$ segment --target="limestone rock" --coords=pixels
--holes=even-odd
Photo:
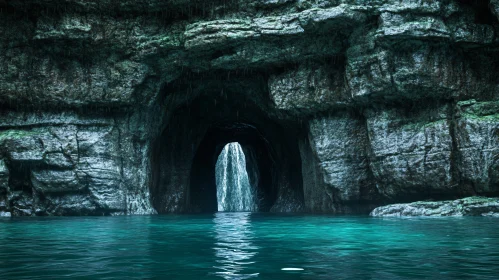
[[[491,194],[499,192],[499,140],[497,136],[499,135],[499,104],[497,101],[485,102],[478,102],[473,100],[459,102],[457,105],[458,115],[456,126],[456,138],[457,146],[460,154],[459,166],[464,186],[467,182],[469,188],[477,194]]]
[[[0,133],[0,149],[5,150],[8,158],[13,162],[33,164],[43,164],[59,168],[70,168],[75,165],[77,158],[77,147],[74,127],[65,127],[64,130],[42,128],[36,129],[19,129],[5,130]]]
[[[1,159],[0,162],[0,194],[5,193],[8,188],[9,172],[9,171],[5,163],[5,160]]]
[[[342,69],[334,69],[335,65],[332,64],[327,66],[305,65],[300,65],[298,69],[288,71],[284,73],[270,77],[269,83],[270,96],[277,109],[293,113],[301,112],[310,113],[325,111],[335,106],[341,106],[349,102],[349,96],[344,85],[344,79]]]
[[[120,190],[121,178],[121,158],[118,154],[119,136],[119,131],[113,127],[89,127],[78,131],[79,153],[80,151],[79,163],[76,169],[76,173],[82,185],[87,186],[91,195],[95,200],[97,204],[106,209],[125,209],[124,203],[125,199],[122,190]]]
[[[345,73],[347,82],[353,97],[360,101],[374,99],[372,97],[384,95],[389,96],[393,94],[393,87],[391,75],[393,70],[390,60],[390,52],[377,46],[374,39],[374,31],[360,29],[353,34],[351,39],[353,42],[352,46],[346,51],[346,68]]]
[[[88,195],[84,195],[75,193],[62,193],[58,194],[52,193],[50,194],[46,194],[43,199],[39,199],[36,203],[36,207],[34,210],[35,214],[40,215],[99,215],[108,214],[107,210],[98,207],[92,200]]]
[[[441,40],[450,38],[450,32],[441,19],[433,17],[423,16],[416,16],[404,14],[397,14],[385,12],[380,15],[380,26],[376,33],[376,38],[381,39],[397,40],[397,41],[409,39],[417,39],[432,40],[437,39]]]
[[[0,160],[0,212],[4,211],[8,209],[8,205],[7,194],[9,190],[9,171],[6,165],[5,166],[5,162],[2,158],[2,160]]]
[[[368,157],[366,149],[368,144],[367,132],[361,118],[350,115],[342,115],[323,118],[312,119],[309,124],[309,134],[308,139],[312,154],[311,159],[306,159],[307,154],[306,147],[302,147],[303,166],[304,172],[313,168],[310,172],[318,172],[304,177],[305,206],[310,211],[318,211],[355,212],[344,205],[350,205],[361,208],[363,201],[376,200],[376,192],[369,169]]]
[[[389,0],[387,1],[370,1],[372,6],[379,5],[378,10],[384,12],[398,13],[417,14],[438,14],[442,9],[446,5],[452,5],[440,0],[435,1],[417,0],[411,0],[397,1]]]
[[[83,190],[84,186],[80,185],[77,179],[74,171],[69,171],[42,170],[38,171],[32,171],[32,180],[33,188],[37,191],[44,193],[59,192],[75,192]]]
[[[367,112],[367,126],[370,143],[370,167],[376,180],[377,186],[381,194],[389,198],[396,198],[400,199],[451,194],[455,192],[455,188],[452,176],[451,164],[452,158],[452,141],[450,131],[450,125],[447,106],[423,109],[414,108],[411,112],[391,109],[371,111]]]
[[[11,213],[9,212],[0,211],[0,218],[3,217],[11,217]]]
[[[370,215],[376,217],[393,217],[416,216],[484,216],[499,217],[499,199],[495,198],[475,197],[470,197],[462,199],[445,201],[425,201],[402,204],[396,204],[378,207],[371,212]]]
[[[499,181],[497,142],[497,118],[499,94],[499,2],[440,0],[256,0],[248,1],[156,0],[124,1],[106,0],[11,0],[0,3],[0,215],[99,215],[164,213],[193,211],[204,199],[212,182],[209,176],[192,179],[195,169],[208,172],[213,155],[227,141],[247,141],[259,169],[252,170],[252,181],[265,191],[265,209],[277,212],[302,211],[345,213],[366,213],[381,203],[462,197],[472,195],[497,196]],[[210,131],[221,127],[228,128],[219,136],[213,136]],[[210,143],[210,147],[202,151],[203,143]],[[241,133],[250,126],[253,133]]]
[[[33,204],[34,202],[33,196],[28,192],[22,191],[10,191],[9,194],[8,199],[13,208],[8,209],[10,210],[12,215],[15,216],[30,216],[34,214]]]
[[[452,38],[456,43],[463,45],[467,47],[476,47],[482,45],[492,44],[494,41],[494,27],[490,25],[480,24],[475,23],[472,15],[468,14],[465,14],[458,17],[452,18],[448,21],[449,30],[451,30]]]
[[[346,75],[354,98],[359,100],[372,99],[379,97],[394,100],[401,99],[418,100],[426,98],[439,99],[445,99],[452,95],[459,96],[468,94],[461,88],[465,83],[477,84],[477,81],[467,81],[455,73],[466,67],[465,62],[459,57],[457,53],[453,53],[446,49],[433,47],[426,45],[415,46],[412,51],[400,54],[389,48],[385,49],[376,47],[367,41],[363,47],[356,47],[349,50]]]
[[[266,17],[256,18],[252,20],[237,19],[202,22],[188,25],[184,35],[186,39],[186,47],[190,48],[202,46],[209,44],[213,46],[227,42],[235,42],[267,35],[290,35],[302,33],[309,29],[313,29],[318,27],[318,25],[323,25],[321,31],[326,31],[330,28],[340,26],[346,26],[361,22],[365,20],[365,16],[361,13],[352,10],[346,5],[341,5],[336,7],[325,9],[311,9],[303,11],[299,13],[290,14],[278,17]]]
[[[261,44],[265,45],[273,42],[276,38],[280,37],[284,40],[288,40],[294,36],[307,32],[315,32],[318,30],[325,33],[334,28],[342,27],[346,29],[365,20],[366,16],[361,13],[353,11],[346,5],[342,5],[333,8],[325,9],[312,9],[303,11],[299,13],[289,14],[277,17],[264,17],[252,19],[235,19],[219,20],[195,23],[188,25],[184,34],[186,49],[191,51],[214,52],[218,50],[224,50],[237,47],[248,50]],[[272,47],[266,47],[265,53],[272,49],[272,53],[276,53],[287,54],[279,50],[279,45],[272,44]],[[255,56],[255,51],[252,51],[250,55]]]

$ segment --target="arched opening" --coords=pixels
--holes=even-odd
[[[258,97],[258,89],[232,85],[228,82],[220,86],[224,89],[210,89],[198,95],[172,111],[165,127],[155,142],[151,154],[151,161],[153,182],[150,187],[151,200],[154,208],[160,213],[199,212],[217,212],[216,163],[219,155],[226,144],[233,142],[239,142],[245,155],[249,182],[257,189],[257,211],[262,212],[272,211],[283,212],[301,211],[303,207],[303,184],[301,174],[301,161],[298,143],[298,136],[302,129],[294,123],[269,116],[266,101]],[[211,84],[206,79],[199,83]],[[192,89],[198,86],[193,82]],[[246,94],[244,90],[251,91]]]
[[[217,210],[220,212],[255,212],[258,208],[258,192],[257,185],[250,183],[247,168],[247,164],[245,155],[241,146],[238,142],[232,142],[225,145],[217,159],[215,173],[216,181],[217,203]]]
[[[248,175],[249,183],[257,194],[257,206],[255,210],[261,212],[265,212],[270,211],[271,207],[275,204],[278,193],[278,174],[280,171],[276,159],[277,155],[265,138],[254,126],[240,123],[233,124],[218,124],[209,129],[200,145],[194,158],[191,171],[190,200],[190,210],[194,212],[214,212],[219,211],[218,206],[216,175],[216,163],[223,149],[228,143],[235,142],[240,144],[245,156],[246,170]]]

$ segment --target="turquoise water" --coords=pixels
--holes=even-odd
[[[306,279],[499,279],[499,220],[492,218],[437,218],[385,219],[365,217],[311,216],[289,216],[265,214],[235,213],[217,213],[213,215],[179,216],[145,216],[26,218],[0,219],[0,279],[62,279],[66,278],[121,279]],[[284,270],[293,268],[302,270]]]

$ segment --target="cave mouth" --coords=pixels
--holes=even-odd
[[[271,113],[265,78],[257,75],[239,76],[215,75],[202,77],[190,76],[165,87],[164,108],[172,106],[170,110],[165,110],[158,135],[154,137],[150,150],[151,182],[149,189],[153,207],[159,213],[213,213],[218,211],[216,175],[216,165],[219,155],[228,143],[238,142],[245,156],[247,173],[250,184],[256,191],[256,206],[253,212],[297,212],[303,209],[304,197],[299,144],[303,131],[301,124]]]
[[[217,159],[216,168],[217,211],[221,212],[253,212],[257,211],[258,203],[258,187],[255,183],[251,184],[248,174],[246,158],[241,145],[237,142],[232,142],[225,145]]]
[[[189,107],[176,113],[155,143],[151,156],[152,176],[153,182],[150,187],[151,201],[155,210],[159,213],[211,213],[218,212],[216,173],[216,165],[219,155],[228,143],[238,142],[245,156],[246,170],[250,184],[256,192],[256,206],[251,212],[295,212],[303,210],[304,198],[301,164],[297,133],[295,128],[261,117],[252,110],[247,110],[248,118],[244,114],[234,117],[222,113],[222,117],[210,118],[198,115],[200,111],[191,103]],[[221,110],[209,110],[217,113]]]
[[[268,212],[275,203],[278,193],[276,175],[279,171],[276,162],[276,155],[266,138],[252,125],[244,123],[231,123],[214,125],[208,130],[199,146],[193,161],[190,178],[190,212],[204,213],[221,211],[226,212],[238,212],[242,211],[257,212]],[[246,181],[237,183],[239,187],[233,184],[237,179]]]

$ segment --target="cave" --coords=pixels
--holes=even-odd
[[[0,1],[0,18],[4,41],[0,58],[3,72],[0,83],[0,216],[45,215],[141,215],[161,213],[208,213],[216,211],[216,160],[225,144],[232,142],[240,143],[251,185],[258,191],[258,212],[296,212],[346,214],[365,214],[382,205],[423,200],[461,199],[471,195],[496,196],[499,192],[499,142],[497,138],[499,103],[498,52],[499,0],[403,1],[374,1],[368,5],[346,1],[215,1],[209,5],[200,0],[158,1],[105,1],[97,6],[92,1],[70,0],[61,6],[52,1],[13,1]]]
[[[258,192],[258,212],[274,211],[279,212],[300,211],[303,207],[303,184],[301,176],[301,161],[298,143],[301,132],[300,126],[293,122],[277,121],[260,104],[255,103],[255,96],[264,96],[266,87],[247,87],[235,86],[231,81],[239,85],[246,78],[242,78],[226,80],[217,78],[211,81],[217,84],[192,90],[179,94],[188,94],[195,97],[176,108],[155,144],[151,159],[153,182],[151,186],[152,205],[158,213],[208,213],[217,211],[215,167],[219,155],[226,144],[237,141],[242,147],[246,160],[246,168],[250,183]],[[204,77],[198,81],[190,77],[190,85],[210,85],[210,77]],[[182,86],[174,85],[169,90],[181,91]]]
[[[59,279],[71,276],[87,279],[228,279],[456,279],[498,279],[499,270],[499,86],[499,0],[170,0],[0,0],[0,279]]]

